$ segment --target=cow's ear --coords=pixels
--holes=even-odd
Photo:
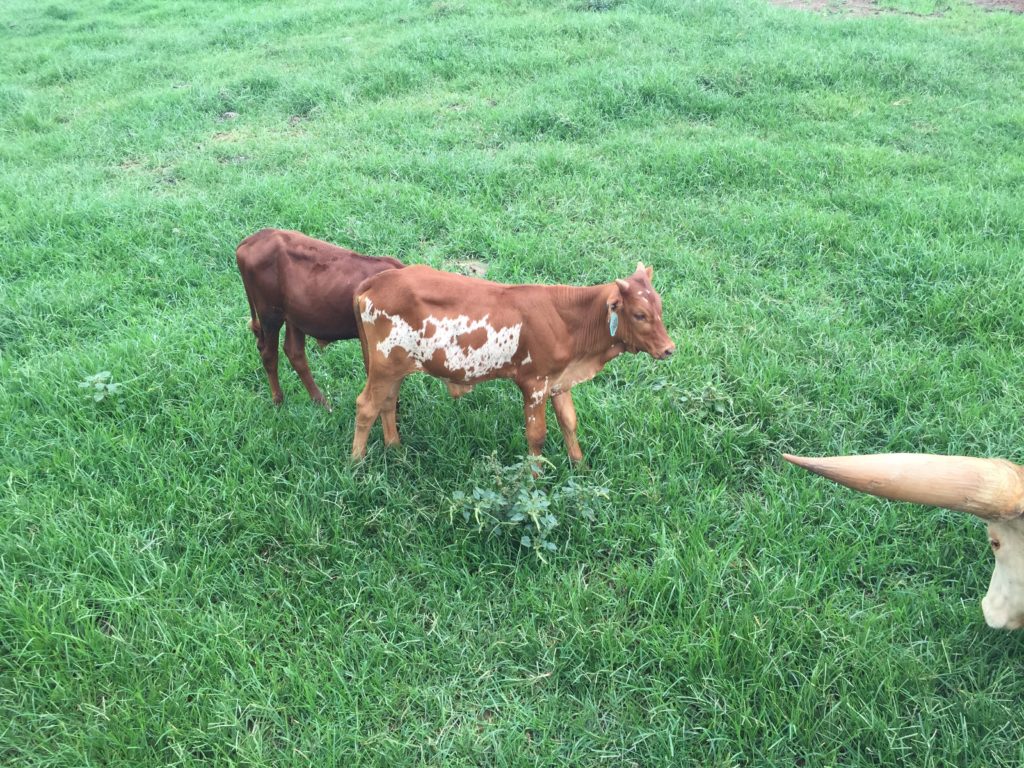
[[[649,266],[645,268],[645,269],[648,279],[649,280],[653,280],[653,268]]]

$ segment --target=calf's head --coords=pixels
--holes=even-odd
[[[674,353],[676,347],[669,337],[662,321],[662,301],[652,285],[653,269],[639,262],[636,271],[629,278],[616,280],[614,289],[608,301],[609,330],[613,338],[620,340],[630,353],[646,352],[656,359],[666,359]]]
[[[982,601],[984,617],[990,628],[1011,630],[1024,627],[1024,481],[1024,468],[1004,460],[918,454],[889,454],[820,458],[805,458],[783,454],[787,460],[810,471],[859,491],[886,498],[936,506],[967,512],[987,521],[990,542],[995,558],[995,567],[987,594]]]

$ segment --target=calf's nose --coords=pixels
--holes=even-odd
[[[666,359],[672,356],[675,351],[675,346],[673,345],[665,348],[660,356],[660,359]]]

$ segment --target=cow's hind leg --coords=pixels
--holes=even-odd
[[[261,317],[252,326],[257,338],[257,345],[269,382],[274,404],[281,404],[283,400],[283,393],[280,386],[278,377],[279,337],[281,322],[268,318]]]
[[[352,453],[352,460],[362,459],[365,455],[367,442],[370,430],[382,412],[392,396],[392,389],[397,382],[381,378],[368,377],[367,382],[363,390],[356,400],[356,414]],[[395,399],[397,399],[397,387],[395,387]],[[393,436],[397,439],[397,428]]]
[[[583,456],[576,437],[577,423],[577,418],[570,391],[566,390],[557,394],[552,395],[552,404],[560,427],[570,460],[574,463],[581,463]]]
[[[284,347],[288,359],[304,385],[313,401],[324,406],[329,412],[332,408],[322,393],[314,382],[305,352],[305,334],[291,323],[286,323]]]

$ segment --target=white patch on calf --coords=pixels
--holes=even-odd
[[[498,329],[491,326],[486,315],[481,320],[470,320],[465,314],[455,318],[444,318],[426,317],[420,329],[415,329],[400,316],[389,314],[381,310],[373,310],[368,301],[363,313],[364,323],[369,314],[372,321],[381,316],[385,317],[393,324],[389,335],[377,344],[377,349],[387,358],[396,347],[403,348],[418,365],[431,360],[438,351],[445,352],[445,366],[450,372],[463,371],[465,380],[483,376],[510,363],[519,346],[522,323]],[[458,342],[459,337],[483,329],[487,334],[482,345],[476,348],[463,348]],[[427,336],[428,326],[433,326],[433,335]]]
[[[545,377],[543,386],[532,393],[531,398],[531,404],[535,406],[538,405],[544,401],[548,394],[548,377]]]
[[[374,310],[372,300],[368,298],[362,298],[365,303],[361,312],[361,319],[364,324],[373,324],[377,318],[381,313]]]

